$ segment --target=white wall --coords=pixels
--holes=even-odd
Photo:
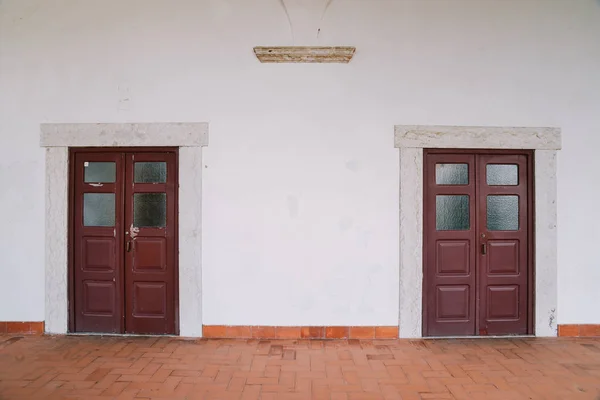
[[[534,126],[557,126],[563,128],[563,147],[559,160],[559,323],[600,323],[599,260],[594,251],[600,241],[598,205],[600,161],[596,154],[600,141],[600,2],[595,0],[397,0],[334,0],[321,21],[326,0],[286,0],[292,29],[278,0],[1,0],[0,11],[0,320],[43,320],[44,203],[43,152],[37,145],[40,122],[121,122],[210,121],[210,146],[203,151],[203,312],[205,324],[312,325],[396,325],[398,318],[398,208],[399,188],[398,151],[393,146],[394,124]],[[358,53],[349,65],[262,65],[252,56],[253,45],[355,45]]]

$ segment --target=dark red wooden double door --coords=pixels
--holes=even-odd
[[[459,153],[454,154],[426,151],[424,163],[424,316],[423,327],[425,336],[504,335],[529,334],[532,327],[531,248],[532,206],[531,157],[528,153],[514,154]]]
[[[176,334],[175,310],[176,302],[176,189],[177,185],[176,152],[116,152],[78,151],[71,154],[72,184],[71,210],[72,226],[72,251],[71,330],[77,332],[149,334]]]

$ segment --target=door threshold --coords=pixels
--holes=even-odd
[[[434,340],[455,339],[514,339],[527,338],[531,339],[537,337],[534,335],[489,335],[485,336],[431,336],[421,338],[427,340]]]
[[[180,335],[163,335],[141,334],[131,334],[109,333],[97,333],[75,332],[71,332],[66,334],[66,336],[86,336],[102,337],[106,336],[111,337],[128,337],[145,338],[143,337],[150,338],[180,338]]]

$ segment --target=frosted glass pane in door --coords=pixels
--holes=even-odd
[[[486,180],[488,185],[506,185],[511,186],[518,185],[518,165],[510,164],[488,164],[486,167]]]
[[[468,176],[468,164],[443,164],[436,164],[436,184],[445,185],[467,185],[469,177]]]
[[[165,183],[167,178],[167,162],[136,162],[134,165],[134,183]]]
[[[116,162],[84,162],[84,183],[114,183],[116,180]]]
[[[84,226],[114,226],[115,222],[115,193],[84,193],[83,198],[83,222]]]
[[[519,196],[503,195],[487,195],[487,229],[491,231],[514,231],[519,229]]]
[[[134,227],[166,227],[166,193],[136,193],[134,196]]]
[[[436,195],[436,230],[470,230],[469,202],[469,196],[465,195]]]

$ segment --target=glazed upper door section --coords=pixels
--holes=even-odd
[[[479,155],[478,159],[479,201],[479,219],[478,228],[480,243],[479,261],[480,311],[480,335],[527,334],[528,298],[528,165],[526,155]]]
[[[431,336],[452,335],[472,335],[475,330],[476,312],[475,308],[476,288],[476,258],[473,250],[476,246],[476,220],[474,203],[475,199],[475,155],[444,155],[432,154],[427,156],[425,164],[425,183],[427,195],[424,202],[425,228],[427,235],[424,254],[426,291],[425,289],[427,335]]]
[[[502,154],[466,153],[452,154],[426,151],[424,166],[424,281],[423,289],[424,313],[424,334],[430,336],[527,334],[531,310],[529,273],[530,193],[530,166],[527,154]]]
[[[125,166],[122,154],[106,153],[77,153],[74,159],[73,211],[73,250],[74,308],[75,317],[74,330],[80,332],[120,333],[123,329],[122,262],[122,223],[123,175],[118,173]]]
[[[126,319],[126,332],[142,334],[152,333],[175,334],[175,281],[173,261],[175,257],[175,210],[176,172],[175,153],[136,153],[127,155],[126,164],[125,215],[125,231],[126,251],[125,257]]]

